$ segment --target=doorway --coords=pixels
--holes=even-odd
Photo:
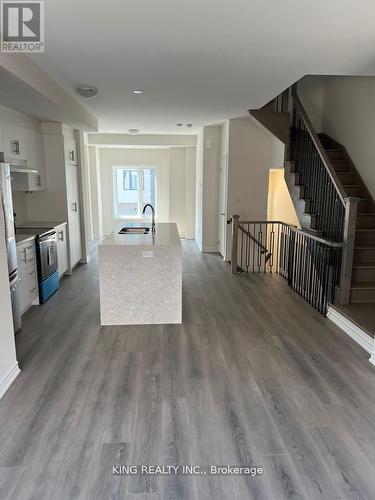
[[[228,160],[228,154],[221,157],[219,171],[219,184],[218,215],[218,248],[220,253],[224,260],[226,260],[226,243],[227,201],[227,182]]]

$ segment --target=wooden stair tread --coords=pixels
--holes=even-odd
[[[375,232],[375,228],[356,228],[356,232]]]
[[[357,282],[356,283],[351,285],[351,289],[375,289],[375,282],[370,282]]]
[[[353,265],[353,269],[375,269],[375,263],[373,264],[355,264]]]

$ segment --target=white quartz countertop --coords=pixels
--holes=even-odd
[[[103,239],[100,245],[107,246],[116,246],[120,245],[127,246],[132,246],[136,245],[141,246],[180,246],[181,243],[176,223],[156,223],[155,228],[155,234],[153,235],[151,231],[151,226],[148,234],[118,234],[118,233],[122,227],[128,227],[137,226],[137,224],[127,224],[125,220],[124,223],[120,224],[112,233]],[[148,226],[148,224],[140,223],[139,226]]]
[[[15,238],[16,242],[17,245],[23,243],[27,241],[31,241],[34,240],[36,235],[32,234],[23,235],[21,234],[17,234]]]

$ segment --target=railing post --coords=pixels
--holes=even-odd
[[[343,237],[343,248],[340,279],[340,287],[339,304],[349,304],[350,302],[351,281],[352,273],[355,238],[356,224],[358,203],[360,199],[356,197],[347,197],[345,200],[345,215]]]
[[[232,218],[232,240],[231,261],[231,270],[232,274],[238,273],[237,272],[237,267],[238,245],[238,233],[239,215],[233,215]]]

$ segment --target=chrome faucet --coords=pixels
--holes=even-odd
[[[147,208],[148,207],[150,207],[152,212],[152,233],[155,233],[155,211],[154,207],[150,204],[148,202],[143,208],[142,215],[144,215]]]

